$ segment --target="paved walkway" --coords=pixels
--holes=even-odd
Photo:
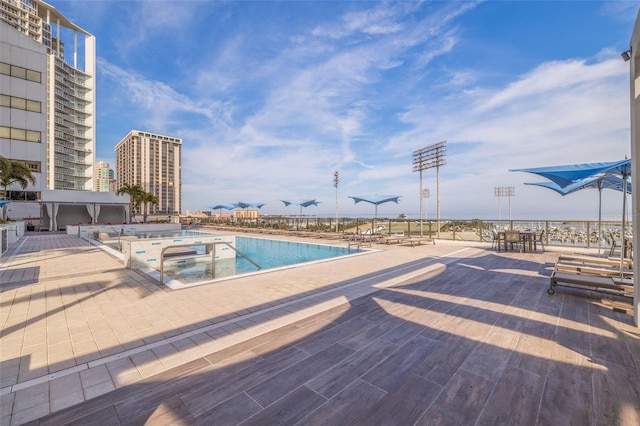
[[[640,340],[623,301],[588,291],[559,288],[554,296],[547,295],[548,276],[558,253],[498,253],[452,241],[417,247],[381,246],[377,253],[175,291],[160,286],[145,276],[123,268],[118,260],[74,237],[53,235],[25,238],[10,257],[0,259],[1,379],[1,424],[173,424],[320,424],[343,425],[362,424],[488,424],[554,424],[640,425]]]
[[[175,291],[160,286],[144,274],[123,268],[122,262],[82,239],[66,235],[37,235],[23,238],[8,255],[0,259],[0,321],[2,328],[0,351],[0,425],[18,425],[74,405],[153,375],[341,305],[465,257],[479,253],[483,249],[452,243],[411,247],[381,247],[381,251],[366,255],[258,275]]]

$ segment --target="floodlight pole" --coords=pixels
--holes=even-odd
[[[509,217],[510,227],[512,223],[512,216],[511,201],[513,196],[515,196],[515,189],[513,186],[505,187],[506,191],[506,196],[508,197],[509,203]]]
[[[335,208],[336,228],[336,233],[339,232],[338,217],[338,195],[339,175],[339,171],[335,171],[334,174],[334,184],[336,195],[335,193],[336,198],[335,203]]]
[[[429,189],[421,189],[421,198],[426,201],[429,197],[430,193]],[[423,234],[422,213],[422,200],[421,202],[421,207],[420,205],[421,213],[420,211],[421,219],[421,232],[420,234],[422,238]],[[425,219],[427,219],[428,213],[428,209],[426,205],[425,204],[424,215]]]
[[[440,196],[439,173],[440,166],[446,165],[446,160],[444,159],[446,155],[446,141],[443,141],[420,149],[413,152],[413,171],[416,172],[416,171],[420,172],[420,211],[421,233],[422,236],[422,219],[423,215],[422,206],[422,171],[427,169],[436,168],[436,182],[437,188],[436,192],[437,214],[437,238],[440,238]]]
[[[498,225],[500,225],[501,219],[501,205],[500,201],[502,196],[503,196],[503,187],[495,187],[494,190],[494,194],[498,199]]]
[[[512,197],[515,196],[515,189],[512,185],[507,187],[494,187],[494,194],[498,199],[498,223],[502,222],[501,221],[501,215],[500,198],[504,196],[509,198],[509,223],[510,229],[512,229],[511,200]]]

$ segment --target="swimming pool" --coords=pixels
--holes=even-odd
[[[205,255],[202,247],[195,247],[200,255],[185,258],[167,259],[164,264],[164,274],[182,283],[190,284],[207,280],[218,279],[255,272],[332,259],[363,252],[354,248],[278,240],[237,236],[235,247],[242,253],[259,265],[260,269],[239,255],[232,259],[217,259],[215,263],[215,276],[213,276],[211,259],[209,255]]]

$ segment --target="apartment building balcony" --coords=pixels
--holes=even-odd
[[[68,81],[69,80],[65,78],[59,73],[55,73],[55,79],[57,84],[66,85],[64,86],[72,87],[73,85],[73,83]]]
[[[75,142],[74,137],[66,133],[61,132],[59,128],[56,128],[54,135],[55,135],[55,144],[61,144],[68,147],[73,148],[75,147]]]
[[[66,98],[66,97],[56,94],[55,101],[67,107],[72,109],[75,108],[75,105],[73,101]]]
[[[56,139],[57,138],[67,141],[72,143],[76,143],[75,142],[73,131],[67,128],[63,127],[56,127],[55,132]]]
[[[81,126],[86,128],[90,128],[92,126],[86,122],[88,121],[83,118],[77,118],[74,120],[74,124],[78,125],[76,126]]]
[[[74,155],[74,150],[70,148],[60,145],[55,145],[54,147],[54,151],[57,153],[68,155]]]

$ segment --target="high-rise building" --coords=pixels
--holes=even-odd
[[[146,192],[152,193],[158,198],[159,202],[157,206],[149,205],[149,214],[181,214],[181,152],[182,140],[176,137],[163,135],[144,131],[132,130],[115,146],[116,158],[116,188],[122,188],[124,184],[139,185]]]
[[[23,163],[30,169],[35,180],[35,185],[30,184],[23,190],[18,184],[7,187],[8,197],[21,200],[35,200],[40,199],[42,191],[46,189],[46,149],[45,138],[47,126],[47,66],[46,47],[16,31],[0,20],[0,156],[15,162]],[[1,192],[6,188],[0,188]]]
[[[109,163],[100,161],[95,163],[94,170],[94,191],[101,192],[111,192],[110,184],[113,179],[114,181],[114,171],[110,167]]]
[[[11,114],[19,115],[39,111],[45,119],[44,131],[29,123],[18,126],[19,120],[11,118],[11,123],[5,123],[5,114],[1,124],[4,133],[0,137],[2,153],[9,149],[4,146],[21,142],[45,144],[45,155],[39,158],[41,176],[46,182],[46,189],[83,190],[93,190],[93,169],[95,146],[95,37],[71,22],[52,6],[40,0],[0,0],[0,46],[3,83],[0,90],[3,97],[10,96]],[[25,40],[41,44],[43,49],[31,47],[28,61],[10,46],[27,44]],[[12,148],[9,158],[20,161],[32,161],[27,158],[23,158]],[[45,98],[33,83],[38,74],[40,79],[37,83],[44,86]],[[25,84],[35,88],[26,92],[19,90]],[[72,47],[71,54],[64,55],[68,45]],[[4,127],[9,127],[9,138],[5,133]],[[34,133],[40,133],[39,140]]]

